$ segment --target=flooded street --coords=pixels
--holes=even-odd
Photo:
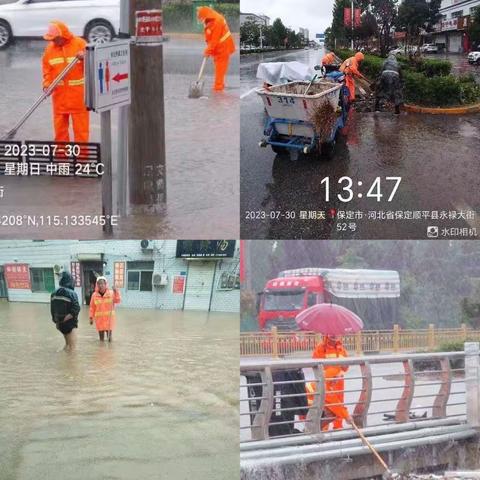
[[[478,210],[480,206],[480,194],[477,184],[480,168],[476,159],[480,145],[480,115],[454,116],[433,116],[413,114],[403,114],[399,117],[386,113],[377,114],[352,112],[331,159],[301,157],[296,160],[278,156],[269,148],[259,148],[258,143],[263,137],[265,114],[261,99],[254,93],[241,99],[241,233],[246,238],[405,238],[424,239],[432,219],[379,221],[364,219],[356,222],[356,231],[337,231],[336,222],[299,219],[300,211],[323,211],[331,209],[355,211],[426,211]],[[255,78],[259,62],[269,61],[299,61],[312,66],[319,63],[324,53],[320,50],[299,50],[285,54],[247,55],[241,58],[241,93],[244,94],[261,83]],[[353,185],[354,197],[347,205],[339,201],[336,195],[343,192],[336,182],[343,176],[351,177],[358,185]],[[366,199],[366,194],[376,177],[382,177],[383,200],[379,202],[374,198]],[[383,179],[390,176],[403,177],[393,202],[386,202],[392,187]],[[476,223],[458,219],[434,224],[447,227],[477,227]],[[325,189],[321,182],[326,177],[330,177],[332,188],[331,202],[324,202]],[[281,217],[270,219],[268,213],[273,211],[284,213],[295,211],[296,220]],[[248,212],[267,212],[267,218],[251,220],[246,218]]]
[[[194,100],[187,98],[190,84],[198,75],[205,44],[199,35],[193,38],[174,35],[164,45],[164,68],[166,152],[167,164],[167,206],[164,214],[152,222],[151,218],[131,215],[120,220],[120,224],[114,231],[115,238],[156,237],[184,238],[238,237],[239,179],[239,106],[238,55],[232,55],[226,90],[220,93],[211,92],[213,77],[212,61],[209,60],[206,72],[204,93],[207,98]],[[2,212],[18,215],[65,215],[65,204],[69,205],[69,215],[101,215],[101,181],[96,179],[78,178],[25,178],[1,177],[6,194],[2,201]],[[41,94],[41,56],[46,43],[41,41],[19,41],[8,49],[0,51],[0,136],[7,131]],[[89,238],[102,236],[102,228],[97,226],[65,228],[11,226],[0,234],[5,238],[17,238],[24,235],[30,238]],[[53,136],[51,103],[48,99],[18,133],[17,139],[34,140],[51,140]],[[116,156],[117,152],[117,111],[112,111],[113,163],[114,185],[117,178]],[[100,115],[91,112],[91,142],[100,142]],[[114,206],[116,203],[116,192],[114,187]]]
[[[100,344],[95,329],[89,325],[84,305],[81,313],[78,331],[78,352],[68,355],[61,350],[64,340],[51,321],[48,304],[20,304],[0,302],[0,425],[0,479],[5,480],[47,480],[55,478],[84,479],[150,479],[183,480],[188,478],[221,480],[238,477],[238,356],[231,354],[238,351],[238,315],[195,312],[119,309],[113,344]]]

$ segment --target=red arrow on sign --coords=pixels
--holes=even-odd
[[[122,74],[117,73],[113,78],[114,81],[119,82],[122,80],[128,79],[128,73]]]

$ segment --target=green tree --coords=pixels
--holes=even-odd
[[[260,28],[258,24],[254,22],[250,21],[246,21],[240,28],[240,40],[242,44],[254,46],[260,46]]]
[[[480,43],[480,7],[476,7],[474,11],[468,31],[469,37],[472,43],[476,48]]]
[[[287,29],[282,22],[280,18],[277,18],[272,25],[272,36],[273,46],[278,48],[279,47],[283,47],[285,44],[285,40],[288,34]]]
[[[384,56],[388,53],[392,45],[392,30],[395,24],[397,13],[397,8],[398,0],[372,0],[370,6],[370,10],[377,22],[378,26],[379,42],[381,55]]]

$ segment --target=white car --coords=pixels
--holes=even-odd
[[[473,51],[468,54],[468,61],[471,65],[472,64],[480,65],[480,51]]]
[[[422,53],[438,53],[439,49],[437,45],[435,44],[425,44],[420,47],[420,49]]]
[[[49,21],[56,20],[64,21],[74,35],[82,36],[90,43],[110,42],[119,30],[120,14],[120,0],[17,0],[10,3],[0,2],[0,49],[8,46],[15,37],[41,37],[46,33]]]

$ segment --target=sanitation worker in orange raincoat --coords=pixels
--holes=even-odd
[[[211,8],[207,7],[200,7],[197,13],[198,19],[204,23],[205,29],[205,38],[207,45],[203,55],[213,57],[215,68],[215,81],[213,90],[218,91],[223,91],[225,87],[225,79],[228,69],[230,55],[235,52],[235,44],[227,23],[223,16]]]
[[[351,417],[347,409],[344,405],[344,381],[343,374],[348,370],[348,366],[340,366],[330,365],[324,367],[325,383],[325,410],[322,416],[322,430],[329,430],[329,424],[333,422],[333,429],[341,429],[343,426],[343,419],[349,421]],[[312,355],[312,358],[319,359],[344,358],[348,355],[340,339],[333,336],[325,336],[322,342],[317,345]],[[314,397],[313,394],[316,390],[316,385],[313,381],[306,384],[307,396],[309,407],[313,404]]]
[[[327,53],[322,59],[322,66],[331,65],[335,62],[335,58],[334,54],[330,52],[331,53]]]
[[[52,21],[49,25],[48,30],[43,38],[49,41],[42,58],[43,72],[43,87],[45,91],[64,69],[70,63],[77,57],[82,58],[56,87],[52,94],[55,142],[69,142],[69,122],[71,117],[75,142],[89,142],[89,115],[84,102],[84,64],[83,60],[86,44],[85,40],[72,34],[64,23],[59,21]]]
[[[90,316],[90,325],[94,322],[99,335],[100,341],[104,341],[105,333],[107,333],[108,341],[112,342],[112,332],[115,326],[115,304],[119,304],[121,300],[120,295],[117,289],[113,288],[113,291],[108,288],[107,278],[101,276],[97,278],[95,291],[92,295],[90,301],[89,318]]]
[[[356,97],[355,92],[355,77],[362,78],[366,78],[359,72],[360,63],[364,60],[364,56],[362,52],[358,52],[353,56],[344,61],[340,67],[340,71],[344,73],[346,78],[346,85],[349,91],[349,101],[354,102]]]

